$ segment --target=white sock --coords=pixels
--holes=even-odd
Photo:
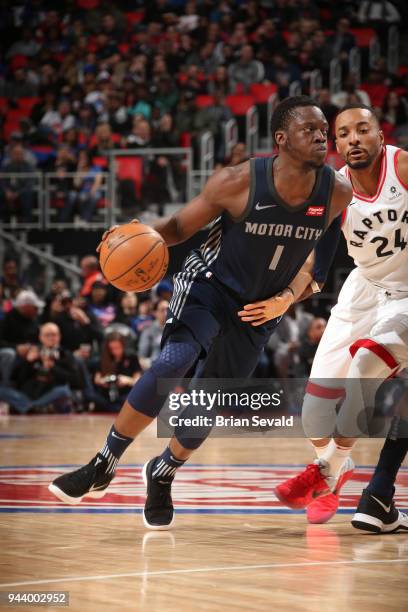
[[[318,459],[319,458],[326,452],[326,451],[329,447],[330,442],[326,444],[323,446],[315,446],[313,442],[318,439],[312,439],[310,440],[316,453]]]
[[[334,439],[332,439],[326,448],[325,452],[318,456],[329,464],[329,475],[337,478],[344,463],[347,458],[351,453],[352,447],[341,446],[336,443]]]

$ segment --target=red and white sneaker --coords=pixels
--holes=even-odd
[[[298,475],[278,485],[274,490],[275,494],[282,503],[291,508],[296,509],[304,508],[317,498],[331,494],[336,481],[333,477],[328,476],[328,463],[320,459],[311,464],[307,465],[305,470]]]
[[[330,494],[320,497],[314,500],[308,505],[306,510],[308,522],[314,524],[320,524],[328,522],[337,512],[339,504],[339,496],[341,489],[344,485],[351,477],[353,473],[355,465],[351,458],[352,457],[347,457],[340,472],[339,476],[333,490]]]

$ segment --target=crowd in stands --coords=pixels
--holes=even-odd
[[[91,221],[99,204],[103,205],[102,174],[107,168],[107,151],[116,148],[133,149],[196,145],[198,136],[208,129],[214,134],[216,163],[228,164],[221,136],[223,124],[237,112],[236,96],[251,96],[262,107],[262,92],[276,92],[276,101],[288,95],[290,84],[299,80],[304,93],[309,92],[311,71],[320,69],[324,84],[317,97],[330,121],[343,103],[360,101],[374,105],[389,142],[408,145],[407,98],[408,66],[401,66],[396,74],[387,73],[386,51],[388,28],[394,24],[401,28],[408,15],[405,0],[366,1],[352,0],[238,0],[121,0],[113,3],[102,0],[17,0],[11,4],[3,0],[0,4],[2,48],[0,58],[0,94],[1,172],[15,173],[12,178],[0,178],[0,220],[8,222],[13,215],[29,223],[37,196],[31,179],[15,176],[36,170],[54,172],[53,201],[59,222],[71,221],[76,215],[84,225]],[[142,185],[123,180],[120,197],[125,208],[136,206],[143,210],[153,203],[161,206],[165,202],[184,201],[183,159],[179,157],[162,155],[145,158]],[[341,61],[343,78],[341,91],[331,96],[328,88],[330,61],[335,57]],[[350,50],[356,45],[362,48],[362,84],[357,84],[348,64]],[[381,55],[373,66],[368,64],[368,43],[377,34],[381,44]]]
[[[165,278],[150,292],[139,294],[118,292],[103,280],[96,257],[89,255],[81,260],[82,284],[79,292],[73,293],[65,278],[55,278],[48,293],[41,297],[21,278],[18,258],[10,253],[4,258],[0,289],[0,414],[9,411],[15,414],[65,413],[75,411],[90,411],[109,412],[119,410],[133,385],[159,354],[161,337],[173,288],[171,281]],[[257,377],[306,377],[309,373],[314,354],[326,324],[326,320],[313,316],[298,305],[290,311],[276,334],[272,337],[256,371]]]

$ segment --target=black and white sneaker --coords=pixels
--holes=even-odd
[[[143,466],[142,475],[144,483],[147,488],[147,495],[143,513],[143,520],[144,524],[148,529],[155,530],[166,530],[171,528],[174,523],[174,509],[171,494],[171,482],[168,482],[152,478],[152,469],[157,458],[156,456]]]
[[[382,501],[365,490],[364,489],[357,508],[357,510],[351,522],[354,528],[375,533],[393,533],[399,531],[408,531],[408,515],[399,511],[396,507],[393,500],[388,506]]]
[[[57,498],[66,503],[74,505],[80,503],[83,497],[102,498],[105,494],[108,487],[116,472],[106,474],[107,460],[98,453],[88,464],[74,471],[62,475],[56,478],[48,487],[49,491],[54,494]]]

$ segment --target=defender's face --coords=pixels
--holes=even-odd
[[[293,158],[304,163],[306,167],[319,168],[324,164],[327,152],[327,139],[329,127],[328,123],[323,113],[318,107],[311,106],[309,107],[301,107],[295,108],[289,122],[287,130],[276,132],[276,139],[279,145],[284,148],[289,155]]]
[[[369,110],[356,108],[344,111],[337,116],[335,124],[336,143],[337,151],[348,166],[353,169],[361,169],[369,167],[378,156],[380,155],[384,141],[383,134],[374,116]]]

